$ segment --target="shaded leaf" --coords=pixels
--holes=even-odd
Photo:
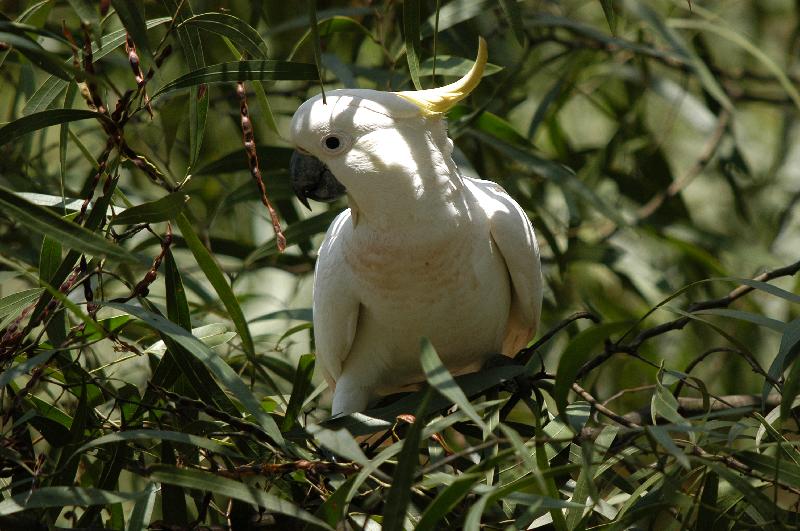
[[[242,345],[245,352],[252,359],[255,355],[255,349],[246,318],[243,313],[235,295],[227,280],[213,257],[198,238],[184,214],[179,214],[177,218],[177,224],[181,231],[185,240],[195,259],[216,291],[229,314],[242,340]]]
[[[49,209],[43,208],[26,201],[4,187],[0,186],[0,203],[6,216],[16,220],[29,229],[58,241],[65,247],[81,251],[97,257],[104,256],[114,261],[132,264],[140,264],[139,260],[123,248],[77,224],[63,219]]]
[[[419,0],[405,0],[403,3],[403,26],[405,42],[405,48],[407,61],[412,82],[416,90],[421,90],[422,86],[420,80],[420,7]]]
[[[425,416],[427,408],[433,394],[432,388],[427,386],[416,410],[414,423],[409,427],[399,455],[397,468],[385,502],[383,517],[383,530],[388,531],[403,531],[406,515],[406,509],[410,501],[411,490],[419,459],[418,455],[422,431],[425,424]]]
[[[442,363],[431,342],[426,338],[421,339],[421,364],[427,380],[430,385],[438,392],[450,400],[455,404],[474,422],[484,430],[484,434],[488,434],[489,428],[473,408],[467,397],[448,371]]]
[[[295,62],[267,60],[250,60],[248,61],[237,61],[217,64],[195,70],[167,83],[157,90],[154,96],[203,84],[231,82],[254,80],[270,81],[275,80],[314,80],[318,78],[315,65]]]
[[[184,329],[160,316],[128,304],[114,303],[106,303],[106,306],[118,309],[136,317],[155,329],[165,334],[182,346],[204,364],[233,394],[256,420],[263,431],[278,445],[284,445],[283,438],[273,418],[265,413],[260,404],[238,374],[211,349]]]
[[[268,59],[267,45],[257,30],[238,17],[225,13],[218,13],[210,12],[196,15],[185,19],[182,24],[194,26],[200,30],[209,31],[227,37],[234,43],[239,45],[245,53],[254,59]]]
[[[559,412],[565,414],[568,395],[580,369],[604,340],[610,339],[612,335],[628,328],[631,323],[621,322],[595,325],[580,332],[571,340],[562,354],[558,366],[553,394]]]
[[[5,516],[26,510],[41,508],[62,508],[66,506],[77,506],[84,507],[94,505],[104,505],[129,501],[137,501],[143,493],[132,493],[114,492],[93,488],[55,486],[53,487],[43,487],[7,498],[0,502],[0,516]]]
[[[188,198],[183,192],[173,192],[157,200],[141,204],[127,209],[112,218],[110,222],[111,225],[126,225],[144,223],[154,223],[173,220],[181,213],[185,206]]]
[[[133,1],[119,0],[110,0],[116,13],[126,30],[130,35],[137,49],[137,53],[141,59],[142,54],[152,59],[152,54],[147,36],[147,27],[144,16],[142,3]]]
[[[0,146],[13,141],[26,134],[51,126],[73,121],[83,120],[93,118],[104,120],[105,116],[100,113],[93,111],[73,109],[54,109],[40,112],[21,117],[14,121],[9,123],[0,129]]]
[[[288,501],[251,486],[204,471],[161,465],[156,465],[151,468],[150,477],[153,481],[181,486],[187,489],[194,489],[211,492],[218,495],[225,496],[263,507],[269,511],[287,515],[305,522],[327,529],[331,529],[326,523],[310,514]]]

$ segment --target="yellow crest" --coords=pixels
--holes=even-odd
[[[479,37],[479,44],[477,56],[474,64],[468,73],[456,82],[438,88],[415,91],[403,91],[394,93],[418,106],[425,115],[431,116],[445,113],[472,92],[480,82],[488,57],[486,41],[483,37]]]

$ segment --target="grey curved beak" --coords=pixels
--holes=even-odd
[[[290,160],[290,180],[293,191],[303,205],[310,209],[308,199],[323,202],[331,202],[345,194],[346,190],[324,163],[312,155],[295,150]]]

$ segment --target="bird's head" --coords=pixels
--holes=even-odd
[[[308,207],[308,199],[329,202],[348,192],[353,197],[368,188],[370,193],[382,188],[390,193],[397,186],[419,183],[397,183],[397,174],[419,176],[420,168],[442,164],[440,158],[433,161],[437,145],[449,159],[451,146],[447,139],[443,117],[445,113],[474,89],[482,76],[487,57],[485,41],[481,37],[476,62],[468,73],[458,81],[440,88],[416,91],[390,92],[362,89],[339,89],[316,96],[303,103],[294,114],[291,127],[291,137],[296,149],[290,162],[291,183],[298,198]]]

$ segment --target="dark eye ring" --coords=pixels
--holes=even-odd
[[[327,148],[332,151],[338,149],[341,145],[341,141],[338,137],[334,135],[330,135],[324,139],[324,143]]]

